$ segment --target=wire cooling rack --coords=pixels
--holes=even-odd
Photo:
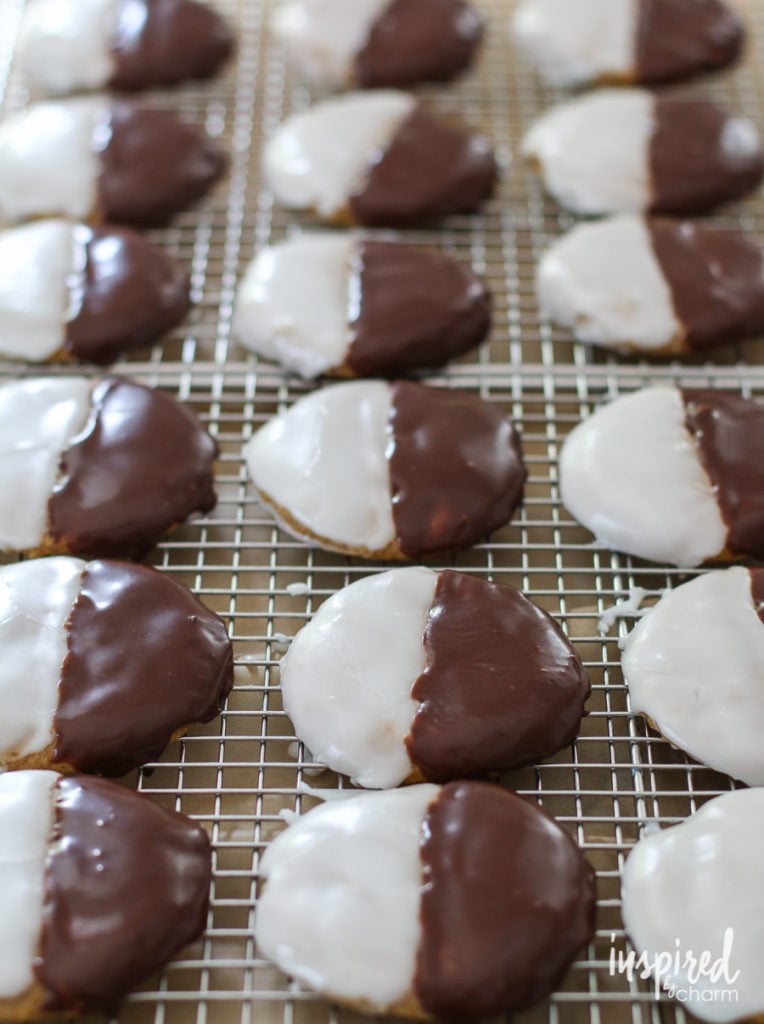
[[[179,529],[158,549],[155,564],[184,581],[227,620],[236,648],[236,687],[225,713],[210,726],[198,727],[134,779],[140,790],[197,818],[209,831],[215,847],[215,877],[207,934],[127,1001],[118,1019],[125,1024],[334,1024],[356,1018],[301,989],[261,958],[253,939],[258,860],[268,841],[285,826],[284,812],[302,812],[315,803],[311,789],[341,787],[341,780],[307,760],[280,705],[278,662],[287,642],[329,594],[378,567],[316,551],[284,534],[252,496],[240,456],[241,446],[260,423],[310,389],[239,349],[229,332],[235,283],[244,265],[264,245],[300,231],[309,222],[277,210],[259,175],[261,143],[289,112],[307,107],[311,95],[288,75],[281,51],[269,43],[266,30],[270,0],[220,0],[219,7],[239,33],[238,55],[226,75],[207,85],[149,97],[150,102],[178,111],[219,138],[231,154],[230,174],[207,203],[151,236],[190,268],[195,308],[186,324],[161,345],[116,367],[181,398],[195,409],[221,443],[216,511]],[[619,868],[645,824],[680,821],[710,797],[731,787],[731,781],[689,761],[631,716],[619,666],[619,639],[633,623],[621,617],[603,637],[597,620],[637,586],[655,594],[682,576],[600,549],[569,517],[559,502],[557,458],[562,439],[598,402],[658,378],[764,396],[760,344],[724,349],[710,362],[647,364],[593,351],[540,321],[533,291],[534,264],[546,245],[573,222],[550,202],[517,156],[522,130],[556,95],[544,89],[515,55],[507,37],[511,0],[478,0],[491,25],[478,70],[455,87],[425,91],[434,106],[484,128],[494,139],[505,171],[497,196],[478,217],[452,219],[439,230],[411,231],[403,240],[444,247],[486,277],[493,292],[495,317],[490,341],[432,382],[475,391],[511,413],[522,430],[530,476],[523,508],[512,524],[468,552],[439,563],[520,587],[559,619],[586,659],[594,687],[588,716],[575,746],[537,768],[507,774],[505,784],[533,797],[572,832],[598,871],[598,932],[553,998],[520,1018],[525,1021],[654,1024],[685,1020],[683,1007],[655,998],[649,984],[609,974],[610,951],[626,948],[620,913]],[[743,111],[763,127],[764,0],[741,5],[752,35],[747,58],[738,70],[694,87]],[[13,72],[12,55],[23,0],[0,0],[0,87],[6,112],[28,101]],[[764,234],[764,203],[760,196],[724,210],[715,220]],[[0,381],[39,371],[0,362]]]

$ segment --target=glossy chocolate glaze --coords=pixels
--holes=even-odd
[[[422,930],[413,988],[424,1010],[441,1020],[478,1020],[499,1013],[524,1009],[555,990],[578,950],[593,937],[595,919],[595,874],[570,836],[538,807],[495,785],[459,782],[445,787],[429,808],[423,826],[423,840],[420,848],[423,867],[420,912]]]
[[[749,568],[748,571],[750,576],[751,584],[752,600],[761,621],[764,625],[764,569],[760,568]]]
[[[232,648],[223,621],[173,578],[149,567],[113,561],[89,562],[67,626],[67,652],[59,685],[59,701],[54,720],[56,737],[54,760],[87,772],[117,776],[159,757],[175,731],[197,721],[209,721],[219,714],[233,683]]]
[[[145,977],[165,964],[173,955],[199,935],[206,921],[211,875],[211,849],[205,831],[185,817],[165,809],[125,787],[99,779],[84,777],[58,780],[54,791],[56,801],[53,843],[47,864],[41,951],[35,965],[36,978],[48,993],[47,1010],[94,1010],[114,1015],[123,997]]]
[[[556,622],[515,588],[496,585],[449,569],[439,573],[425,633],[426,666],[410,692],[419,704],[406,745],[411,759],[428,781],[438,782],[490,773],[534,763],[568,746],[577,735],[590,687],[582,662]]]
[[[222,18],[210,7],[194,0],[128,0],[121,5],[113,48],[115,67],[108,87],[119,90],[134,90],[173,85],[189,79],[203,79],[211,77],[231,54],[233,46],[232,35]]]
[[[723,67],[735,61],[741,54],[744,38],[743,27],[739,19],[727,5],[718,0],[639,0],[636,60],[636,80],[645,83],[659,83],[681,79],[701,72]]]
[[[138,106],[129,101],[119,100],[112,104],[110,138],[101,155],[102,164],[98,182],[98,204],[103,220],[146,226],[166,224],[172,217],[204,196],[226,168],[226,159],[219,147],[206,135],[169,112]]]
[[[710,229],[693,223],[658,219],[646,222],[653,249],[669,287],[675,312],[685,331],[685,342],[689,349],[702,351],[720,345],[764,333],[764,253],[758,244],[739,232]]]
[[[693,214],[706,212],[723,203],[746,195],[760,183],[764,169],[764,161],[760,146],[754,153],[736,145],[729,135],[734,116],[707,100],[656,97],[654,112],[654,128],[650,142],[649,157],[652,191],[651,212]]]
[[[86,258],[82,297],[77,315],[66,326],[65,348],[77,359],[103,364],[114,361],[121,353],[151,344],[183,318],[190,307],[190,281],[184,270],[159,248],[150,244],[140,235],[128,229],[113,227],[81,227],[75,229],[81,234]]]
[[[49,532],[52,539],[72,553],[101,557],[120,556],[141,557],[151,550],[170,527],[185,520],[193,511],[208,512],[214,507],[213,466],[218,447],[194,414],[169,396],[124,378],[108,377],[96,383],[92,396],[93,412],[84,431],[62,455],[59,480],[48,503]]]
[[[425,221],[454,214],[473,212],[492,194],[497,176],[497,167],[492,147],[484,136],[463,126],[452,126],[418,104],[400,126],[386,149],[372,167],[362,189],[350,199],[351,212],[359,223],[371,226],[393,226]]]
[[[519,438],[512,424],[499,407],[462,391],[431,388],[400,380],[392,385],[391,446],[388,455],[392,493],[393,517],[399,544],[404,553],[414,559],[441,551],[469,547],[509,521],[522,496],[526,474]]]
[[[355,68],[358,83],[367,88],[390,87],[403,88],[421,82],[439,82],[450,81],[470,65],[482,38],[483,22],[477,11],[464,0],[392,0],[375,22],[363,47],[356,57]]]
[[[390,242],[367,241],[359,243],[353,269],[357,284],[350,290],[360,296],[357,316],[350,324],[354,336],[345,361],[358,376],[393,375],[415,368],[439,366],[479,344],[489,331],[491,319],[490,297],[484,283],[466,266],[439,251]]]
[[[744,399],[736,394],[708,389],[704,390],[683,389],[681,393],[685,404],[686,424],[697,446],[701,461],[713,485],[717,502],[728,531],[727,545],[732,553],[764,560],[764,405]]]

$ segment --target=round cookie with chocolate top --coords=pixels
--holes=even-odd
[[[370,93],[354,93],[323,101],[287,119],[265,146],[263,173],[278,202],[286,208],[311,210],[326,222],[375,226],[402,226],[475,211],[492,194],[498,172],[492,147],[484,136],[461,125],[448,124],[406,92],[383,90]]]
[[[367,793],[327,803],[308,812],[271,843],[261,861],[262,890],[257,906],[255,933],[259,948],[284,971],[337,1002],[367,1012],[430,1020],[471,1021],[527,1008],[554,991],[579,949],[591,939],[594,929],[595,875],[572,838],[537,806],[498,786],[462,781],[441,788],[428,784],[389,792]]]
[[[748,194],[760,184],[764,167],[764,157],[758,133],[752,123],[704,99],[658,95],[642,89],[621,90],[607,89],[572,99],[548,110],[530,127],[523,141],[523,154],[538,168],[548,192],[561,206],[581,215],[646,212],[675,214],[700,214]]]
[[[157,110],[125,100],[97,96],[38,103],[8,116],[0,124],[0,221],[10,224],[29,219],[58,215],[80,220],[113,222],[147,226],[166,224],[173,216],[202,198],[224,172],[227,160],[218,146],[205,134],[166,111]]]
[[[469,268],[441,252],[391,241],[366,240],[347,234],[315,233],[265,249],[248,268],[238,290],[233,319],[234,334],[248,348],[306,378],[325,375],[352,377],[393,376],[417,368],[439,366],[481,343],[489,331],[491,319],[490,297],[484,284]]]
[[[0,550],[36,553],[141,557],[150,551],[170,528],[186,520],[194,512],[209,512],[215,505],[213,467],[218,447],[193,413],[166,394],[124,378],[57,377],[22,380],[0,386]]]
[[[206,922],[211,878],[211,849],[205,831],[183,815],[165,809],[126,787],[88,776],[64,778],[51,771],[21,771],[0,775],[0,1019],[25,1022],[45,1014],[70,1014],[94,1011],[114,1017],[124,996],[201,934]]]
[[[331,550],[373,559],[417,560],[427,555],[471,546],[508,522],[522,498],[526,473],[517,432],[500,407],[463,391],[432,388],[409,382],[363,381],[333,385],[311,393],[259,429],[243,452],[255,489],[291,533]]]

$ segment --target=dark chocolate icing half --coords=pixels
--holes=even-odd
[[[500,771],[537,762],[569,745],[578,733],[590,687],[582,662],[556,622],[513,587],[500,586],[450,570],[439,573],[425,633],[426,666],[410,692],[419,704],[406,745],[411,759],[428,781],[439,782]]]
[[[359,376],[393,375],[418,367],[439,366],[481,343],[490,328],[491,314],[490,297],[484,284],[469,268],[441,252],[392,242],[366,241],[359,244],[352,271],[357,278],[357,287],[351,290],[360,296],[357,318],[350,325],[354,335],[346,360],[348,367]]]
[[[417,104],[400,126],[387,147],[371,168],[365,183],[357,194],[350,197],[351,210],[357,222],[370,226],[403,225],[476,210],[492,193],[497,175],[497,166],[491,145],[484,136],[465,127],[449,124]]]
[[[81,226],[77,228],[83,240],[86,260],[81,304],[75,318],[66,325],[66,348],[76,359],[104,364],[113,361],[123,352],[150,344],[183,319],[190,306],[190,281],[184,270],[159,248],[150,244],[140,235],[126,228]]]
[[[150,567],[111,561],[89,562],[67,625],[67,652],[59,685],[58,705],[54,720],[56,738],[54,760],[88,772],[118,775],[158,758],[175,731],[198,721],[208,721],[219,714],[233,683],[232,648],[223,621],[173,578]]]
[[[232,35],[222,18],[210,7],[194,0],[122,0],[113,47],[115,66],[109,87],[118,90],[134,90],[173,85],[189,79],[203,79],[211,77],[231,54],[233,46]]]
[[[101,154],[101,170],[98,182],[98,204],[103,220],[147,226],[165,224],[176,214],[204,196],[226,168],[226,159],[219,147],[203,133],[168,112],[139,106],[124,99],[112,103],[109,140]]]
[[[764,625],[764,569],[760,568],[749,568],[748,571],[750,577],[752,598],[754,606],[761,621]]]
[[[639,0],[636,59],[636,80],[645,83],[656,83],[672,81],[728,65],[740,56],[744,39],[743,27],[739,19],[727,5],[719,0]]]
[[[391,0],[373,24],[368,37],[355,62],[356,77],[361,85],[368,88],[389,87],[405,87],[421,82],[448,82],[469,66],[482,37],[483,22],[477,11],[464,0]]]
[[[521,499],[526,476],[519,437],[512,424],[499,407],[463,391],[431,388],[400,380],[392,385],[391,446],[388,455],[392,495],[393,515],[399,546],[411,559],[446,550],[467,547],[483,539],[509,520]]]
[[[54,541],[76,555],[141,557],[151,550],[170,527],[185,520],[193,511],[208,512],[214,507],[213,466],[218,447],[193,413],[167,395],[124,378],[110,377],[96,383],[92,396],[93,411],[85,429],[62,454],[59,479],[48,503],[48,532]]]
[[[123,997],[143,979],[199,935],[205,925],[211,876],[211,851],[206,832],[184,816],[165,809],[125,787],[96,778],[78,777],[59,780],[55,787],[55,819],[52,845],[46,868],[41,954],[34,965],[37,978],[49,995],[46,1010],[97,1011],[114,1015]]]
[[[651,210],[655,212],[693,214],[706,212],[725,202],[744,196],[759,185],[764,169],[764,159],[760,146],[751,147],[747,134],[741,137],[740,119],[709,101],[657,96],[654,107],[654,125],[649,147],[649,162],[652,192]]]
[[[764,406],[733,393],[720,391],[683,389],[681,393],[685,406],[685,423],[697,447],[701,461],[714,487],[715,497],[728,530],[727,544],[732,553],[764,560]]]
[[[421,932],[413,989],[423,1009],[441,1020],[475,1020],[526,1008],[555,990],[578,950],[593,937],[595,921],[595,884],[593,871],[570,836],[540,809],[511,792],[487,784],[460,782],[445,786],[430,806],[424,822],[420,852],[423,868],[420,908]]]

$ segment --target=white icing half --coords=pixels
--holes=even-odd
[[[255,928],[256,939],[263,952],[285,971],[321,993],[337,999],[361,1003],[373,1010],[384,1011],[411,992],[420,933],[419,911],[421,876],[419,849],[423,818],[439,791],[436,785],[425,785],[379,793],[369,793],[321,805],[306,814],[271,843],[262,858],[260,876],[266,884],[258,901]]]
[[[345,234],[314,234],[266,248],[250,265],[238,289],[233,320],[233,330],[242,344],[264,357],[280,363],[305,378],[312,378],[342,365],[353,337],[349,325],[351,261],[355,244],[352,236]]]
[[[627,78],[635,71],[639,0],[523,0],[514,16],[514,35],[522,50],[528,54],[547,83],[554,86],[574,86],[609,77]]]
[[[48,95],[57,95],[106,87],[114,70],[113,42],[116,30],[117,14],[121,0],[30,0],[25,10],[17,51],[17,60],[27,83]]]
[[[11,383],[0,386],[0,549],[23,550],[39,546],[46,531],[48,501],[57,476],[61,455],[72,439],[85,427],[90,411],[91,381],[85,378],[71,377],[67,378],[42,378]]]
[[[670,591],[650,610],[626,640],[622,662],[633,710],[647,715],[670,742],[711,767],[753,786],[764,785],[764,685],[764,628],[753,602],[749,570],[736,566],[725,571],[712,572]]]
[[[638,212],[647,209],[651,200],[651,178],[649,166],[649,141],[653,126],[654,98],[650,92],[638,89],[603,89],[574,99],[552,108],[538,119],[527,132],[523,141],[523,154],[539,165],[547,191],[563,206],[579,214],[590,215],[623,212]]]
[[[363,381],[325,387],[297,401],[288,411],[270,420],[256,433],[243,451],[254,486],[313,534],[340,545],[381,550],[394,541],[395,533],[392,512],[392,496],[386,452],[392,399],[390,385],[375,381]]]
[[[303,78],[312,84],[332,88],[338,88],[350,84],[354,77],[354,60],[367,41],[371,28],[379,16],[390,4],[390,0],[286,0],[276,10],[271,20],[271,29],[278,40],[286,46],[289,58]]]
[[[46,771],[23,771],[0,775],[0,1000],[12,999],[22,996],[34,982],[33,965],[38,954],[42,929],[45,886],[45,866],[53,827],[54,807],[53,788],[59,776],[55,773]]]
[[[267,182],[278,202],[289,208],[313,209],[321,216],[332,219],[347,207],[350,197],[361,189],[369,170],[387,148],[401,124],[412,111],[416,100],[410,95],[401,91],[379,90],[366,93],[354,93],[317,103],[306,111],[289,117],[265,146],[264,169]]]
[[[621,397],[603,407],[577,426],[565,441],[560,458],[560,484],[562,500],[569,512],[592,532],[600,542],[612,548],[658,562],[666,562],[689,568],[721,553],[726,545],[727,530],[693,440],[685,426],[685,410],[680,391],[673,387],[653,387]]]
[[[0,221],[13,222],[48,215],[64,215],[84,220],[94,211],[97,195],[97,181],[100,169],[99,144],[105,141],[108,132],[109,102],[102,96],[36,104],[4,119],[0,125]]]
[[[682,327],[675,314],[670,290],[654,252],[649,232],[642,217],[626,214],[596,223],[579,225],[550,247],[540,261],[537,272],[537,290],[540,306],[545,316],[572,331],[579,340],[613,349],[638,349],[653,350],[668,347],[682,332]]]
[[[284,703],[298,736],[322,764],[349,776],[357,785],[381,789],[399,786],[413,769],[404,744],[419,704],[411,696],[412,686],[426,666],[423,638],[438,575],[426,568],[414,567],[390,571],[354,582],[326,601],[309,624],[297,634],[281,664],[281,685]]]
[[[623,916],[627,931],[638,952],[646,952],[651,963],[662,953],[663,982],[673,984],[684,994],[683,1006],[697,1017],[715,1024],[759,1017],[764,1011],[764,973],[761,968],[761,952],[764,947],[764,868],[759,837],[764,841],[764,789],[748,789],[728,793],[707,803],[685,822],[642,838],[629,856],[623,874]],[[710,962],[703,977],[692,981],[681,961],[690,950],[697,958],[708,952]],[[732,928],[732,945],[725,957],[725,933]],[[678,971],[674,961],[678,948],[682,955]],[[717,965],[719,978],[708,977]]]

